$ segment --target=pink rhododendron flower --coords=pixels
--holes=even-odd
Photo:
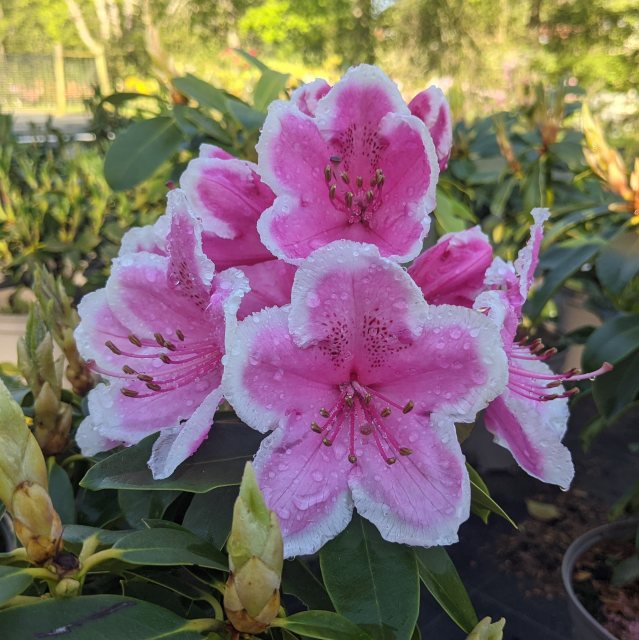
[[[507,364],[498,333],[489,319],[470,309],[451,306],[429,306],[405,269],[380,255],[376,246],[341,240],[315,251],[297,270],[290,306],[266,309],[241,322],[228,356],[224,381],[225,395],[245,423],[260,431],[275,430],[261,445],[253,464],[268,505],[277,513],[283,531],[286,556],[313,553],[348,525],[354,505],[362,516],[373,522],[388,541],[427,546],[454,543],[458,528],[469,514],[469,481],[455,431],[454,421],[473,421],[475,414],[504,389]]]
[[[221,384],[226,337],[233,330],[237,309],[248,286],[242,272],[231,269],[215,276],[213,263],[203,254],[201,247],[201,226],[188,210],[184,194],[178,189],[168,194],[166,251],[166,255],[143,251],[125,253],[114,261],[111,275],[105,288],[85,296],[79,307],[81,320],[75,334],[80,352],[105,379],[89,395],[90,414],[78,429],[77,440],[84,454],[91,455],[119,444],[132,445],[151,433],[161,431],[148,462],[155,478],[168,477],[181,462],[192,454],[206,437],[213,421],[213,416],[222,398]]]
[[[445,171],[452,149],[453,136],[452,121],[452,115],[447,101],[441,89],[433,85],[424,91],[416,95],[408,105],[412,114],[416,116],[425,123],[432,137],[436,150],[440,171]]]
[[[543,234],[543,224],[549,215],[548,209],[534,209],[530,240],[519,253],[513,266],[497,258],[486,273],[486,285],[491,288],[477,297],[474,308],[485,310],[500,328],[504,347],[508,356],[509,378],[506,390],[488,406],[485,415],[486,428],[493,434],[497,443],[507,448],[521,467],[531,475],[544,481],[568,488],[574,475],[574,469],[569,451],[561,442],[566,430],[568,418],[568,397],[577,392],[575,388],[567,391],[562,387],[562,382],[572,382],[598,376],[613,368],[607,362],[597,371],[584,374],[574,370],[555,375],[544,361],[556,353],[556,349],[545,350],[539,339],[527,345],[527,339],[516,341],[516,332],[522,318],[522,309],[533,281]]]
[[[432,304],[450,304],[468,307],[472,307],[476,297],[484,288],[484,278],[486,270],[490,267],[493,257],[492,247],[487,237],[478,226],[465,231],[449,233],[441,237],[437,244],[423,252],[407,270],[422,291],[427,301]]]
[[[363,65],[348,71],[342,79],[329,90],[319,81],[306,91],[303,87],[292,101],[276,101],[271,105],[257,146],[259,173],[277,196],[272,206],[263,213],[257,225],[263,242],[278,257],[297,265],[315,249],[338,239],[347,239],[375,244],[383,255],[399,261],[412,259],[418,252],[429,225],[429,213],[435,208],[435,190],[439,169],[433,141],[424,123],[410,113],[395,84],[379,68]]]
[[[252,163],[234,158],[222,150],[210,145],[202,145],[200,157],[191,161],[179,181],[192,208],[203,224],[202,239],[203,251],[216,265],[217,269],[221,271],[230,267],[240,267],[249,280],[251,290],[242,301],[239,314],[240,319],[266,306],[277,306],[289,303],[295,267],[277,259],[261,242],[256,225],[261,213],[273,204],[274,196],[270,188],[263,183],[256,171],[257,167]]]

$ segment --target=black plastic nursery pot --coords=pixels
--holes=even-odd
[[[573,625],[573,640],[618,640],[591,615],[582,604],[576,594],[573,587],[573,571],[577,562],[588,550],[601,541],[610,540],[620,540],[633,538],[639,525],[639,520],[628,520],[601,526],[586,533],[574,540],[565,553],[562,563],[562,580],[568,596],[570,613]]]

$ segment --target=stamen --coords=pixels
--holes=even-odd
[[[160,391],[162,390],[160,386],[160,385],[151,382],[147,382],[146,385],[146,387],[153,391]]]
[[[176,351],[177,349],[177,348],[174,344],[167,341],[166,340],[163,346],[171,351]]]
[[[180,341],[184,341],[185,339],[183,332],[179,329],[176,330],[176,335]]]
[[[166,364],[171,364],[172,362],[168,355],[163,353],[159,355],[159,358]]]
[[[317,424],[318,423],[314,421],[312,422],[311,423],[311,430],[312,430],[317,433],[321,433],[322,432],[322,428]]]
[[[349,184],[350,183],[350,179],[349,175],[346,171],[342,171],[340,174],[340,177],[345,184]]]
[[[388,465],[392,465],[396,463],[397,459],[396,457],[388,457],[387,459],[386,457],[386,462]]]
[[[153,382],[153,377],[149,375],[145,374],[140,374],[136,377],[141,381],[146,382]]]
[[[136,374],[137,373],[134,369],[127,365],[122,366],[122,370],[125,374],[132,375]]]
[[[380,415],[380,416],[384,418],[389,416],[392,412],[390,407],[385,407],[381,410]]]
[[[128,340],[133,344],[138,347],[142,347],[142,343],[138,337],[133,334],[128,335]]]
[[[413,450],[407,447],[400,447],[399,450],[400,455],[405,456],[411,455],[413,452]]]
[[[373,425],[366,423],[365,423],[361,425],[359,430],[361,434],[367,436],[373,433],[374,429]]]
[[[414,404],[413,401],[408,401],[404,407],[403,406],[402,413],[404,414],[408,414],[414,408]]]
[[[356,464],[357,462],[357,456],[353,455],[354,454],[349,454],[348,457],[348,461],[352,464]]]
[[[351,464],[355,464],[357,461],[357,457],[355,454],[355,411],[352,411],[350,417],[349,450],[348,460]]]
[[[323,437],[322,443],[326,446],[330,447],[333,443],[332,442],[329,438],[325,437],[324,439]]]
[[[353,200],[353,193],[349,191],[350,192],[346,192],[345,197],[345,201],[346,205],[350,208],[352,206]]]
[[[120,390],[122,394],[128,397],[135,398],[139,396],[139,392],[130,389],[124,388]]]
[[[358,188],[362,188],[363,184],[363,180],[362,176],[357,176],[356,181],[357,186]]]
[[[160,333],[156,332],[155,334],[154,332],[154,337],[159,346],[164,347],[165,343],[165,339],[163,337]]]
[[[105,342],[105,346],[115,354],[118,355],[122,355],[122,351],[111,341],[110,340]]]
[[[366,193],[366,198],[369,204],[370,203],[372,202],[374,198],[374,194],[372,190],[368,190]]]
[[[326,182],[329,183],[331,179],[332,175],[332,169],[330,165],[326,165],[325,169],[324,170],[324,174]]]
[[[337,188],[335,184],[332,184],[329,189],[329,197],[332,201],[335,197],[336,193],[336,188]]]
[[[327,418],[331,415],[330,414],[329,411],[325,408],[320,408],[319,412],[322,417]]]

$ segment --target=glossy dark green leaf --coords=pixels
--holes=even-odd
[[[552,247],[543,255],[541,265],[545,272],[543,284],[534,293],[525,306],[525,313],[534,319],[540,314],[544,306],[562,284],[598,253],[605,241],[601,238],[590,238],[586,240],[572,240]]]
[[[285,561],[284,566],[282,580],[282,592],[295,596],[310,609],[329,610],[333,609],[331,601],[322,582],[311,570],[305,562],[299,559]]]
[[[441,188],[437,193],[437,206],[435,210],[434,215],[443,232],[447,233],[464,230],[468,225],[463,221],[468,219],[468,211],[462,203],[447,195]]]
[[[468,463],[466,466],[469,473],[471,488],[471,511],[480,517],[487,523],[487,516],[486,512],[491,512],[496,514],[503,518],[515,528],[517,528],[516,524],[500,506],[494,501],[490,495],[487,487],[477,472]]]
[[[333,612],[325,611],[306,611],[284,618],[276,619],[274,626],[282,627],[305,637],[322,640],[371,640],[371,636],[345,617]]]
[[[140,640],[202,640],[201,633],[193,629],[194,624],[161,607],[140,600],[112,595],[94,595],[67,599],[48,599],[32,604],[10,608],[0,611],[0,629],[19,630],[20,638],[24,640],[59,637],[63,640],[95,640],[99,639]]]
[[[133,530],[108,530],[95,527],[80,525],[69,525],[64,527],[63,532],[63,538],[66,542],[74,544],[80,544],[93,535],[97,535],[100,544],[107,546],[111,546],[124,537],[134,532]]]
[[[264,123],[265,115],[263,112],[253,108],[237,100],[229,99],[228,102],[230,112],[245,129],[250,132],[259,130]]]
[[[639,233],[633,229],[617,235],[602,249],[596,263],[597,276],[607,290],[615,294],[620,294],[623,290],[639,273]]]
[[[240,422],[221,418],[216,421],[209,434],[196,453],[179,466],[172,476],[164,480],[154,480],[147,465],[155,435],[150,436],[137,445],[121,450],[93,466],[81,481],[81,486],[95,491],[103,489],[162,490],[180,490],[198,493],[203,493],[218,487],[239,484],[246,461],[251,460],[256,451],[263,436]]]
[[[225,556],[217,549],[190,532],[166,528],[146,529],[134,532],[118,540],[113,546],[113,550],[118,550],[117,559],[130,564],[163,566],[182,565],[193,565],[222,570],[227,570],[227,562]]]
[[[226,132],[217,121],[195,109],[184,105],[174,105],[173,112],[177,124],[184,133],[189,136],[193,136],[199,133],[203,133],[212,138],[217,142],[225,144],[231,144],[231,139]]]
[[[250,64],[252,65],[260,71],[263,72],[270,70],[268,66],[251,54],[244,50],[240,48],[236,48],[235,51]]]
[[[130,92],[117,92],[103,98],[100,104],[108,103],[115,106],[119,106],[127,102],[138,99],[149,99],[161,102],[163,101],[160,96]]]
[[[229,535],[232,519],[234,504],[238,494],[238,488],[236,484],[231,486],[219,487],[208,492],[194,496],[186,512],[182,523],[185,528],[212,544],[219,549],[223,548]]]
[[[466,633],[470,633],[478,622],[478,618],[465,588],[459,576],[453,563],[444,548],[440,547],[415,549],[419,570],[420,577],[427,589],[453,621]]]
[[[33,582],[33,578],[26,572],[24,568],[11,567],[7,566],[0,566],[0,605],[23,593]]]
[[[180,495],[180,491],[142,491],[120,490],[118,493],[118,502],[124,516],[131,527],[136,528],[144,527],[143,520],[148,519],[162,518],[166,510],[175,499]]]
[[[54,461],[47,463],[48,468],[49,492],[54,507],[60,516],[61,520],[64,525],[75,523],[76,515],[74,490],[68,475],[65,470]]]
[[[419,603],[419,581],[417,565],[413,550],[407,546],[390,543],[382,539],[377,529],[369,522],[355,515],[347,529],[323,547],[320,553],[320,562],[325,585],[336,611],[364,629],[376,640],[409,640],[417,620]]]
[[[201,105],[224,113],[228,111],[227,99],[224,93],[212,85],[188,73],[186,76],[172,79],[172,83],[178,91],[195,100]]]
[[[109,148],[105,157],[104,174],[107,181],[114,190],[125,190],[134,186],[148,178],[166,161],[177,151],[184,136],[171,117],[161,116],[135,123],[119,134]]]
[[[277,99],[284,90],[290,74],[281,73],[270,69],[265,69],[262,73],[260,78],[255,86],[253,94],[253,101],[255,108],[261,111],[266,111],[267,107],[273,100]]]
[[[597,378],[593,383],[593,397],[599,411],[606,419],[606,424],[611,424],[621,417],[632,405],[635,401],[639,400],[639,343],[637,349],[622,360],[616,363],[613,370]]]
[[[639,314],[630,314],[617,316],[607,321],[593,333],[587,341],[582,360],[584,368],[588,371],[595,370],[606,360],[614,365],[639,348]]]

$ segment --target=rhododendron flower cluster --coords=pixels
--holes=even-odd
[[[477,228],[446,235],[419,256],[436,202],[437,176],[446,168],[452,145],[451,113],[441,91],[432,86],[406,103],[393,83],[376,67],[364,65],[349,70],[334,87],[318,79],[270,106],[258,145],[258,165],[234,158],[216,146],[204,145],[169,195],[167,212],[155,225],[128,232],[105,289],[86,296],[79,308],[81,319],[76,335],[81,353],[103,380],[89,396],[90,414],[78,431],[77,441],[87,456],[120,445],[128,446],[159,430],[149,464],[155,478],[167,478],[206,439],[224,397],[245,423],[267,435],[255,456],[254,469],[267,503],[280,519],[286,556],[313,553],[347,526],[354,508],[390,541],[423,546],[451,544],[470,510],[470,484],[454,423],[472,423],[484,408],[486,427],[529,474],[567,488],[574,474],[569,452],[561,443],[567,420],[567,396],[563,383],[603,374],[610,365],[588,374],[553,374],[545,362],[554,352],[516,335],[537,262],[547,210],[534,210],[531,237],[513,265],[494,257],[488,238]]]

